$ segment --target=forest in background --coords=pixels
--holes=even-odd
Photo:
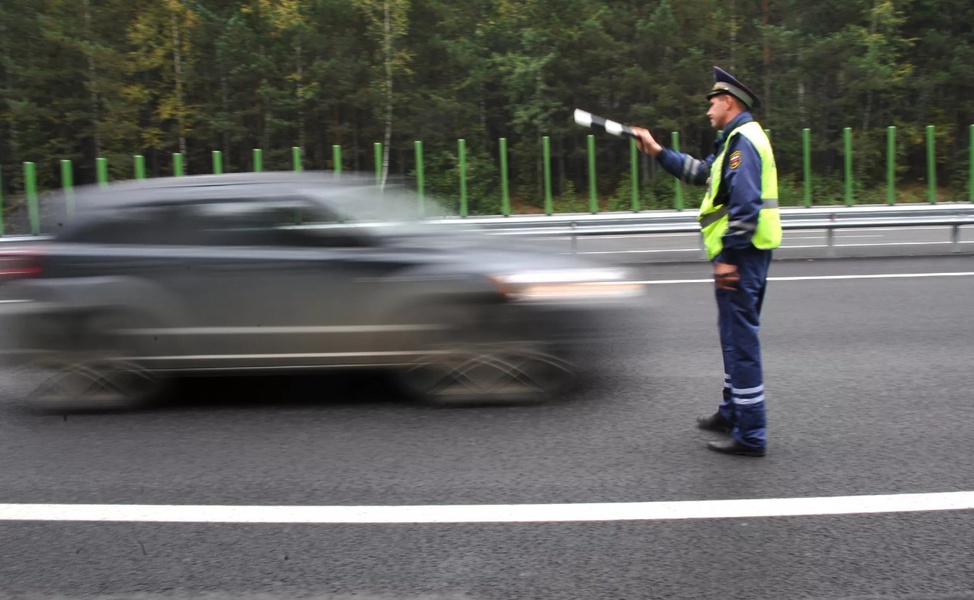
[[[754,116],[772,133],[784,205],[801,203],[803,127],[811,130],[815,204],[843,201],[843,128],[853,128],[855,199],[859,203],[885,200],[887,126],[897,126],[897,181],[901,200],[922,199],[926,176],[925,127],[936,126],[937,178],[944,200],[966,200],[974,103],[974,4],[967,0],[357,0],[1,0],[0,5],[0,163],[4,198],[23,192],[23,161],[35,161],[42,190],[60,186],[60,159],[72,159],[76,184],[94,182],[96,157],[107,157],[112,179],[131,179],[133,155],[144,154],[149,177],[172,175],[172,153],[183,153],[187,174],[211,173],[211,150],[222,150],[227,172],[252,170],[252,149],[263,149],[264,169],[290,169],[292,145],[302,148],[306,169],[332,170],[333,144],[342,146],[344,170],[375,171],[373,143],[383,143],[382,172],[395,179],[415,176],[414,141],[423,141],[427,194],[455,199],[458,192],[457,139],[465,139],[470,213],[500,213],[499,138],[507,138],[512,197],[522,207],[543,205],[541,136],[550,136],[553,189],[559,211],[588,207],[587,134],[571,121],[576,106],[625,123],[648,126],[666,146],[673,131],[679,132],[681,149],[703,157],[710,153],[715,135],[705,116],[713,64],[730,70],[764,99]],[[632,197],[628,141],[601,135],[596,141],[598,194],[604,210],[626,209]],[[673,182],[649,159],[640,160],[640,197],[644,208],[672,206]]]

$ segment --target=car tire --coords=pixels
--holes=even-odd
[[[435,305],[424,309],[424,314],[439,326],[430,329],[437,334],[425,338],[418,359],[398,370],[398,378],[407,393],[425,403],[436,406],[471,406],[537,403],[547,401],[570,386],[576,376],[575,366],[549,345],[514,331],[505,325],[499,305]]]

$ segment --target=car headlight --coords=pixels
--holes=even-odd
[[[626,271],[622,269],[586,269],[565,269],[530,271],[505,274],[495,274],[490,277],[499,291],[510,300],[521,301],[607,300],[630,298],[642,295],[645,286],[630,280]]]

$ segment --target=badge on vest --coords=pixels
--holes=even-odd
[[[740,151],[734,151],[729,158],[729,169],[735,169],[739,167],[741,163],[742,157]]]

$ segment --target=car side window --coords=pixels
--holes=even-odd
[[[269,202],[251,201],[228,201],[194,205],[195,219],[199,221],[210,244],[223,245],[289,247],[360,247],[369,243],[360,234],[356,234],[354,226],[344,225],[338,215],[309,202],[296,199]]]
[[[86,219],[68,229],[60,236],[60,240],[75,243],[134,245],[170,245],[187,243],[188,228],[175,225],[179,222],[176,213],[176,207],[168,206],[138,206],[108,211],[99,211],[89,214]]]

